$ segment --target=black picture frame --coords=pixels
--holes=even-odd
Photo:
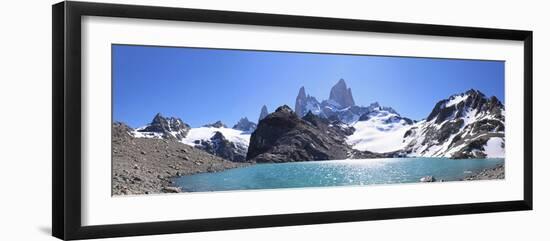
[[[52,6],[53,41],[52,46],[53,111],[52,166],[53,179],[52,210],[52,235],[61,239],[81,239],[160,234],[269,227],[404,218],[527,210],[532,210],[533,199],[532,178],[533,162],[532,157],[533,87],[532,74],[533,35],[532,31],[437,25],[298,16],[175,8],[112,4],[68,1],[58,3]],[[523,41],[524,48],[524,188],[523,200],[411,207],[358,210],[238,217],[107,225],[91,226],[82,226],[81,221],[81,132],[81,20],[82,16],[95,16],[183,21],[305,28],[439,36],[443,36]]]

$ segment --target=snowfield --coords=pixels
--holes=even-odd
[[[403,137],[405,133],[411,126],[407,124],[403,119],[396,122],[389,121],[393,117],[398,117],[398,115],[384,111],[381,112],[365,121],[359,121],[352,125],[357,130],[345,141],[355,149],[362,151],[368,151],[382,153],[400,150],[400,149],[404,148],[406,143],[403,142]]]
[[[505,154],[504,142],[503,138],[495,137],[488,139],[486,146],[484,147],[487,158],[504,158]]]
[[[230,128],[201,127],[197,128],[192,128],[187,135],[181,142],[191,146],[195,146],[195,140],[203,140],[208,141],[215,133],[217,131],[221,132],[226,139],[238,145],[247,147],[248,149],[251,133]]]

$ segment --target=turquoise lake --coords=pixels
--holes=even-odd
[[[226,170],[221,172],[197,174],[175,178],[175,184],[184,190],[190,192],[266,189],[340,186],[406,183],[419,182],[420,178],[426,176],[434,176],[437,180],[456,181],[486,168],[491,168],[504,163],[504,159],[464,159],[460,160],[443,158],[390,158],[384,159],[341,160],[329,161],[294,162],[274,164],[257,164],[245,167]]]

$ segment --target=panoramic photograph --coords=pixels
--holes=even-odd
[[[112,168],[112,196],[194,192],[233,191],[290,188],[319,188],[326,187],[441,183],[462,181],[501,180],[505,179],[505,148],[504,61],[312,53],[126,45],[112,45],[112,130],[111,134]]]

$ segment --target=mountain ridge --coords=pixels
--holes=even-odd
[[[288,135],[285,140],[302,143],[304,138],[314,143],[320,138],[314,138],[309,134],[314,133],[320,136],[326,136],[318,130],[331,132],[336,138],[343,138],[343,142],[332,140],[328,137],[323,137],[336,148],[345,150],[347,156],[323,150],[324,154],[319,156],[306,152],[297,159],[302,160],[306,157],[319,158],[349,158],[353,156],[368,156],[372,153],[389,156],[472,158],[500,157],[504,155],[504,105],[494,96],[488,97],[479,90],[471,89],[461,93],[456,93],[435,103],[427,117],[419,121],[414,121],[409,118],[401,116],[395,109],[374,102],[366,106],[357,105],[353,97],[351,87],[348,87],[344,79],[340,79],[330,90],[329,99],[319,102],[315,97],[308,95],[304,86],[299,89],[293,110],[285,104],[270,114],[264,104],[261,109],[258,124],[251,122],[245,117],[241,118],[231,129],[220,121],[197,128],[192,128],[177,117],[163,117],[159,112],[147,126],[137,128],[132,132],[135,137],[150,138],[173,138],[183,143],[202,149],[226,159],[236,161],[250,160],[259,155],[253,150],[250,155],[251,141],[257,131],[266,134],[262,138],[276,137],[273,132],[262,129],[280,127],[263,124],[264,120],[274,114],[282,116],[281,112],[288,112],[286,123],[291,127],[300,126],[291,139]],[[279,155],[277,162],[282,161],[283,155]],[[254,146],[266,144],[254,142]],[[362,151],[369,154],[363,155]],[[297,133],[303,131],[308,133]],[[275,140],[279,145],[283,145]]]

